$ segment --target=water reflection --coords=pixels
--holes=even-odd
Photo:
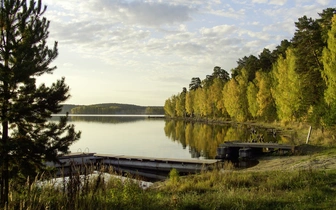
[[[178,141],[173,142],[168,139],[163,130],[165,123],[164,118],[148,118],[148,116],[95,116],[89,115],[91,116],[69,116],[70,123],[75,125],[76,130],[82,131],[81,139],[70,146],[70,152],[87,151],[100,154],[125,155],[132,156],[139,156],[159,158],[168,158],[191,159],[189,151],[185,149],[182,149],[181,145]],[[54,116],[53,120],[59,120],[59,116]]]
[[[149,118],[149,116],[147,115],[70,115],[69,118],[69,122],[74,122],[78,121],[89,122],[108,123],[114,124],[125,123],[130,123],[138,121],[149,120],[147,119],[154,120],[157,118]],[[56,116],[52,116],[51,120],[59,120],[60,116],[65,116],[63,115],[54,115]]]
[[[88,116],[69,116],[70,123],[75,125],[76,129],[82,131],[82,135],[80,140],[71,145],[70,150],[73,152],[88,150],[91,152],[120,155],[142,156],[164,158],[177,158],[182,159],[201,158],[212,159],[216,157],[218,146],[227,141],[247,141],[251,142],[256,141],[285,143],[289,143],[287,138],[279,135],[278,131],[249,125],[215,124],[208,124],[192,122],[168,120],[160,118],[148,118],[148,116],[130,116],[102,115],[98,116],[90,115]],[[54,116],[51,120],[58,121],[60,116]]]
[[[227,141],[259,142],[272,143],[283,143],[284,138],[279,135],[277,135],[277,131],[274,129],[258,127],[249,125],[239,124],[235,125],[229,124],[208,124],[182,121],[168,120],[165,123],[165,127],[164,129],[166,136],[173,141],[179,142],[183,145],[183,149],[189,147],[189,151],[192,157],[201,157],[209,159],[215,158],[217,151],[218,145]]]

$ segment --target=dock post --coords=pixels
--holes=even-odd
[[[307,145],[309,141],[309,139],[311,134],[312,126],[310,126],[307,137],[306,142]]]

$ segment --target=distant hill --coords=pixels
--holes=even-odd
[[[62,105],[62,109],[60,113],[61,114],[65,114],[68,113],[66,112],[71,113],[71,109],[76,107],[80,105],[65,104]]]
[[[103,104],[83,105],[79,105],[63,104],[63,108],[60,114],[64,114],[68,112],[70,114],[136,114],[140,115],[144,114],[149,115],[164,115],[164,111],[163,106],[141,106],[129,104],[111,103],[101,103]]]

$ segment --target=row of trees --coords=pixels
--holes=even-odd
[[[336,8],[328,8],[319,13],[319,19],[314,19],[304,16],[295,21],[296,31],[291,41],[283,40],[275,50],[264,49],[258,56],[251,55],[238,60],[237,67],[231,70],[231,78],[228,72],[217,66],[213,69],[213,73],[202,80],[197,77],[191,79],[189,90],[183,88],[182,92],[167,99],[164,106],[166,116],[175,117],[218,118],[235,120],[240,122],[253,119],[267,121],[279,120],[285,122],[305,121],[319,125],[331,125],[336,124]]]
[[[70,111],[71,114],[137,114],[141,115],[145,114],[150,115],[163,115],[164,113],[163,107],[156,106],[150,107],[134,105],[126,104],[109,103],[107,104],[85,105],[72,107]]]

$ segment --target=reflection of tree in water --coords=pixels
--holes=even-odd
[[[192,158],[197,158],[201,157],[201,153],[194,148],[192,147],[190,147],[189,150],[190,153]]]
[[[122,123],[128,123],[137,121],[150,120],[156,120],[154,119],[150,119],[146,116],[89,116],[85,115],[87,116],[69,116],[69,121],[79,121],[90,122],[109,123],[115,124]],[[58,116],[53,116],[51,119],[51,120],[58,121],[60,117]]]
[[[251,141],[251,127],[247,125],[238,125],[224,124],[220,125],[214,124],[209,124],[190,122],[170,120],[165,122],[165,135],[174,141],[181,143],[183,148],[189,147],[189,151],[192,157],[215,158],[217,149],[218,145],[227,141]],[[254,127],[256,135],[262,136],[264,142],[276,142],[278,138],[277,134],[272,133],[270,129],[260,128]]]
[[[250,128],[250,135],[248,139],[247,140],[248,142],[259,143],[277,143],[279,142],[279,138],[277,136],[277,130],[273,128],[252,127],[251,127]]]

